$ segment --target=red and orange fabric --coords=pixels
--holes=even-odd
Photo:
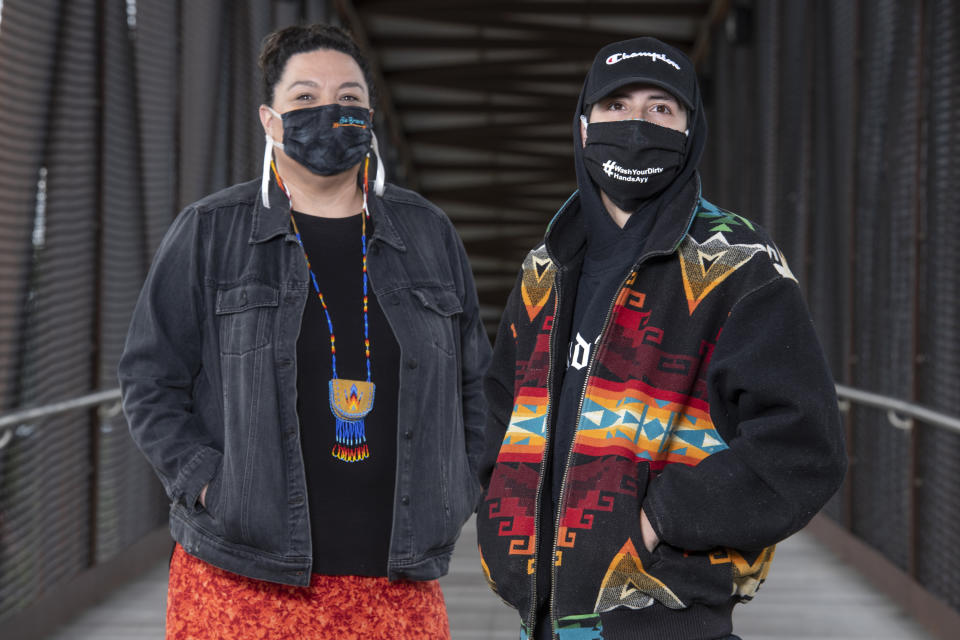
[[[323,640],[428,639],[451,640],[444,600],[438,581],[416,582],[405,581],[391,582],[385,578],[353,576],[325,576],[314,574],[309,587],[297,587],[256,580],[222,570],[189,555],[177,544],[171,561],[168,594],[166,640]]]

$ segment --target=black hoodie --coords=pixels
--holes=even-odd
[[[578,278],[577,291],[567,351],[567,362],[557,406],[549,473],[553,481],[544,489],[541,513],[541,544],[546,552],[553,537],[553,520],[556,513],[564,469],[575,431],[580,397],[585,384],[589,354],[602,329],[613,299],[626,276],[642,254],[646,239],[656,219],[682,193],[684,186],[700,181],[697,169],[706,143],[707,129],[699,88],[690,62],[684,54],[653,38],[639,38],[609,45],[598,53],[584,82],[573,118],[574,161],[579,190],[579,209],[570,212],[576,218],[582,231],[583,243],[570,267],[570,277]],[[603,205],[598,186],[590,176],[585,163],[581,132],[581,114],[589,118],[591,105],[622,86],[635,83],[659,86],[667,90],[687,109],[687,141],[680,171],[667,188],[641,204],[621,229]],[[658,53],[681,62],[684,83],[667,82],[654,70],[666,64],[649,58],[617,62],[624,67],[621,75],[612,74],[606,61],[620,51],[645,51]],[[550,574],[545,563],[539,563],[538,598],[541,619],[546,619]],[[640,63],[631,68],[625,66],[632,62]],[[537,624],[542,633],[544,625]]]
[[[846,461],[833,382],[795,278],[775,244],[759,226],[702,199],[696,168],[706,136],[698,90],[687,58],[653,39],[611,44],[595,61],[574,119],[574,139],[581,192],[568,199],[551,223],[543,242],[528,253],[505,309],[484,388],[488,402],[487,441],[490,449],[478,470],[487,490],[476,515],[481,564],[492,588],[519,612],[527,633],[553,632],[559,640],[712,640],[731,634],[733,605],[750,600],[766,576],[776,543],[803,527],[839,486]],[[601,294],[604,328],[587,364],[586,383],[576,397],[575,416],[564,418],[563,377],[582,267],[593,228],[589,222],[607,220],[580,154],[579,112],[621,81],[654,83],[685,101],[691,113],[691,142],[680,174],[655,198],[641,207],[623,237],[645,221],[652,226],[626,254],[636,263],[618,291]],[[642,509],[661,542],[652,552],[643,545]],[[538,620],[538,597],[549,594],[549,619]],[[556,512],[550,495],[555,477],[560,479]]]

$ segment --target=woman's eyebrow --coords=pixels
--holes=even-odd
[[[287,88],[287,91],[299,85],[307,86],[312,88],[316,88],[319,86],[316,82],[309,80],[296,80],[290,84]]]

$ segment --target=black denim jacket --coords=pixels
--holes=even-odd
[[[155,469],[171,500],[170,523],[172,536],[189,553],[219,567],[248,577],[295,585],[308,585],[312,560],[310,522],[296,408],[296,345],[309,284],[304,255],[291,231],[287,198],[272,184],[270,209],[262,206],[257,181],[233,186],[187,207],[174,222],[160,246],[136,306],[119,368],[124,410],[134,440]],[[480,381],[490,359],[490,346],[480,320],[475,286],[462,243],[444,213],[417,194],[389,185],[382,197],[371,196],[369,205],[375,228],[368,245],[369,280],[402,350],[399,383],[397,474],[388,570],[390,579],[428,580],[444,575],[461,526],[474,510],[481,491],[476,472],[483,445],[485,407]],[[197,500],[202,488],[209,483],[204,509]]]

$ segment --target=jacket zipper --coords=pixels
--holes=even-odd
[[[536,496],[534,520],[534,563],[531,581],[531,610],[527,622],[528,631],[533,632],[537,615],[537,564],[540,560],[537,555],[541,533],[540,528],[540,520],[542,491],[545,475],[542,470],[550,453],[551,440],[549,431],[551,422],[552,403],[553,352],[556,322],[560,299],[560,289],[559,284],[562,269],[558,267],[553,286],[555,296],[554,315],[554,320],[551,325],[548,341],[548,359],[547,388],[548,392],[547,411],[545,418],[545,445],[541,470],[539,474]],[[555,260],[553,264],[558,264]]]
[[[574,435],[564,468],[556,519],[550,564],[551,580],[551,586],[549,600],[549,621],[551,628],[551,638],[556,638],[553,622],[555,618],[554,607],[556,588],[556,565],[555,560],[558,547],[560,523],[563,511],[569,470],[573,455],[575,441],[586,390],[602,339],[607,330],[613,309],[630,275],[638,269],[642,258],[629,270],[622,280],[608,308],[601,331],[597,340],[590,359],[580,396],[576,418]]]
[[[560,523],[563,510],[570,464],[572,460],[577,427],[580,419],[586,391],[597,353],[596,347],[589,361],[576,416],[574,438],[564,468],[555,526],[554,537],[550,562],[551,584],[549,600],[549,616],[548,621],[551,627],[551,638],[556,638],[553,627],[555,615],[554,608],[556,589],[556,577],[555,558],[558,547]],[[614,306],[631,274],[638,271],[641,264],[651,257],[656,256],[668,255],[676,251],[676,246],[670,250],[653,252],[642,255],[623,278],[608,308],[600,334],[596,343],[597,347],[602,343],[602,339],[607,330]],[[553,345],[553,325],[550,334],[550,350],[548,354],[548,402],[547,425],[549,426],[550,411],[552,407],[550,395],[551,390]],[[544,474],[541,472],[538,486],[535,525],[535,540],[539,540],[539,500]],[[690,212],[690,220],[683,236],[687,234],[693,222],[693,215],[700,203],[700,184]],[[533,584],[533,608],[528,628],[532,630],[536,615],[536,573],[534,573]],[[554,326],[559,308],[559,288],[555,279],[554,287],[557,298],[555,309]],[[553,257],[545,243],[545,249],[555,264],[559,264]],[[548,439],[544,455],[548,454],[549,444]],[[558,279],[561,272],[558,266]]]

